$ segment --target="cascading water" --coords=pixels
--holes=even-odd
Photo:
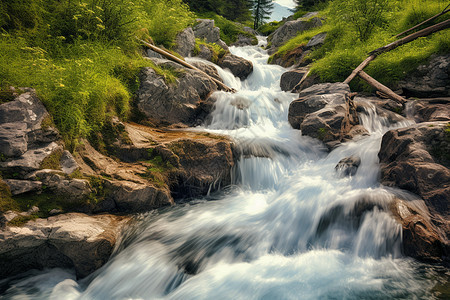
[[[238,90],[236,94],[217,92],[216,107],[207,126],[198,129],[232,136],[243,153],[236,169],[234,181],[236,185],[206,199],[200,199],[187,204],[152,212],[138,217],[135,226],[126,232],[112,259],[105,266],[89,277],[77,283],[71,271],[56,269],[28,274],[25,278],[8,282],[9,287],[4,297],[14,299],[257,299],[343,299],[430,298],[434,282],[424,266],[401,255],[401,229],[387,209],[393,195],[378,184],[378,153],[382,135],[390,126],[387,121],[377,116],[375,109],[368,104],[367,112],[359,117],[371,135],[342,145],[327,155],[321,144],[291,128],[287,121],[287,109],[295,95],[280,91],[279,79],[285,69],[265,63],[269,55],[259,47],[230,48],[233,53],[251,60],[254,65],[254,73],[243,83],[224,70],[217,69],[226,84]],[[351,155],[360,156],[361,164],[354,176],[340,178],[333,169],[340,160]],[[409,121],[405,121],[395,126],[406,126]]]

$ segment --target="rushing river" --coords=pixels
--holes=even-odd
[[[392,191],[381,186],[378,181],[379,168],[377,154],[379,150],[382,136],[392,125],[374,112],[360,116],[361,122],[369,130],[370,135],[342,145],[328,154],[320,143],[307,137],[302,137],[300,131],[292,129],[287,121],[288,105],[297,95],[280,91],[279,80],[285,68],[266,64],[268,54],[256,46],[229,49],[235,54],[251,60],[254,65],[254,73],[242,83],[227,71],[218,70],[225,83],[240,91],[235,94],[217,92],[216,107],[208,124],[198,129],[231,136],[246,154],[239,161],[233,173],[234,185],[207,197],[139,216],[135,226],[125,233],[111,260],[102,268],[84,280],[76,281],[74,271],[55,269],[31,273],[8,283],[8,289],[3,297],[10,299],[294,299],[434,299],[436,286],[445,285],[435,268],[402,256],[401,249],[402,234],[400,225],[396,223],[386,208],[393,196]],[[361,157],[361,164],[355,176],[341,178],[335,171],[335,166],[341,159],[353,155]],[[394,126],[406,126],[412,122],[406,120]]]

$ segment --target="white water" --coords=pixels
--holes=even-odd
[[[127,232],[110,262],[90,277],[77,282],[72,271],[56,269],[28,274],[25,278],[11,281],[4,297],[12,299],[377,299],[398,298],[402,299],[429,298],[433,281],[421,273],[422,266],[401,254],[401,229],[386,208],[393,195],[378,184],[378,153],[383,133],[387,131],[389,124],[377,116],[374,110],[360,118],[362,122],[371,135],[345,144],[329,154],[325,153],[321,144],[292,129],[287,121],[287,109],[295,95],[282,92],[279,87],[279,78],[286,69],[265,64],[268,54],[256,47],[230,48],[234,54],[253,60],[255,70],[248,80],[240,82],[227,71],[218,69],[226,83],[240,91],[233,95],[219,92],[215,110],[210,124],[200,129],[232,136],[246,154],[241,158],[235,171],[235,186],[207,199],[200,199],[187,204],[152,212],[139,217],[136,226]],[[361,165],[354,177],[340,178],[333,168],[341,159],[351,155],[361,156]],[[396,126],[408,125],[407,121]]]

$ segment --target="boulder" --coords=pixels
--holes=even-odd
[[[221,82],[223,82],[223,81],[214,65],[206,63],[200,62],[193,62],[190,64],[196,67],[210,76],[216,79]]]
[[[316,17],[311,18],[305,15],[305,16],[297,20],[292,21],[288,21],[285,23],[269,36],[269,42],[271,43],[271,47],[278,48],[284,44],[289,40],[296,36],[300,33],[307,30],[321,26],[322,26],[322,22],[320,18]]]
[[[194,70],[188,69],[174,63],[170,65],[177,65],[179,73],[179,77],[175,83],[167,83],[162,76],[158,75],[152,68],[143,68],[140,75],[140,88],[137,94],[137,108],[152,121],[157,124],[168,125],[177,123],[192,126],[202,122],[198,117],[199,106],[208,99],[211,93],[217,90],[217,86],[211,79],[200,72]]]
[[[104,187],[108,192],[106,199],[107,202],[111,200],[114,202],[114,210],[121,212],[125,212],[132,213],[149,211],[149,210],[165,206],[172,205],[173,201],[171,197],[170,192],[167,188],[165,189],[148,184],[141,184],[128,181],[120,181],[106,180]]]
[[[56,268],[74,268],[79,278],[85,277],[99,268],[108,261],[121,232],[130,218],[108,215],[88,216],[83,214],[71,213],[29,222],[22,227],[7,227],[1,230],[0,235],[0,278],[6,278],[33,269]]]
[[[64,173],[68,175],[72,174],[75,170],[79,169],[79,165],[78,164],[72,155],[69,151],[65,150],[62,155],[60,161],[61,168]]]
[[[434,99],[421,99],[407,102],[406,113],[408,117],[414,119],[417,123],[426,122],[446,121],[450,121],[450,98],[436,98]]]
[[[233,46],[239,46],[237,47],[248,46],[257,45],[258,43],[257,37],[249,35],[239,34],[237,37],[236,43],[235,41],[232,45]]]
[[[217,26],[216,28],[214,20],[206,19],[197,19],[196,21],[197,23],[193,28],[194,33],[195,37],[204,40],[209,43],[214,43],[222,47],[223,49],[228,50],[228,47],[225,42],[220,39],[220,30]]]
[[[448,84],[450,80],[450,55],[448,55],[433,56],[428,63],[420,66],[415,70],[406,76],[404,80],[399,83],[399,85],[403,90],[404,95],[408,97],[421,97],[425,98],[438,97],[450,97],[450,85]]]
[[[308,49],[317,48],[323,45],[327,36],[327,34],[326,32],[322,32],[312,37],[308,42],[305,48]]]
[[[380,160],[381,174],[381,182],[386,185],[391,186],[395,186],[409,191],[418,195],[424,199],[432,214],[436,217],[440,215],[449,220],[450,171],[448,167],[450,166],[450,137],[448,131],[448,124],[445,122],[434,122],[417,124],[405,128],[388,131],[383,137],[380,151],[378,155]]]
[[[302,135],[306,135],[321,140],[330,150],[336,147],[339,143],[353,138],[353,134],[360,132],[351,129],[360,123],[356,113],[356,107],[352,99],[348,98],[349,88],[347,84],[339,83],[330,84],[330,82],[325,84],[318,84],[304,90],[299,94],[300,98],[291,102],[288,115],[288,120],[294,129],[301,129]]]
[[[233,74],[235,76],[241,79],[242,80],[246,79],[253,71],[253,66],[252,62],[238,56],[228,53],[221,59],[218,63],[219,66],[225,69],[229,69]]]
[[[49,115],[44,106],[38,98],[33,90],[28,89],[22,94],[17,96],[14,101],[7,102],[0,105],[0,153],[8,157],[19,157],[32,148],[37,148],[37,144],[41,144],[50,143],[58,139],[57,131],[53,128],[49,127],[45,127],[41,124]]]
[[[165,59],[163,58],[165,57],[160,54],[150,49],[147,49],[147,57],[150,58]]]
[[[199,45],[199,47],[200,50],[199,53],[198,52],[197,57],[201,58],[208,61],[212,61],[213,53],[210,48],[203,44]]]
[[[286,72],[282,74],[280,81],[280,86],[283,91],[291,91],[301,80],[308,72],[308,68],[300,68],[298,69],[294,69]]]
[[[42,182],[38,181],[22,180],[9,179],[5,179],[4,182],[8,185],[12,195],[14,196],[17,195],[30,192],[40,192],[42,189]]]
[[[175,46],[173,50],[185,57],[191,56],[193,53],[195,46],[196,41],[195,40],[195,36],[194,32],[191,27],[189,27],[180,32],[176,37],[175,42]]]
[[[354,176],[356,173],[361,162],[361,161],[360,157],[352,156],[343,159],[339,161],[340,162],[336,165],[335,169],[339,176],[343,177],[348,176]]]
[[[402,243],[403,253],[408,256],[424,261],[431,262],[439,262],[449,254],[450,246],[447,239],[440,234],[438,229],[434,226],[426,209],[422,208],[425,205],[414,205],[414,202],[411,202],[395,198],[392,203],[390,209],[396,219],[402,226]]]
[[[177,182],[173,185],[172,190],[174,197],[178,198],[197,197],[195,196],[205,195],[209,192],[219,190],[220,188],[231,184],[231,175],[232,169],[235,163],[234,146],[229,140],[223,137],[214,137],[210,139],[187,139],[185,138],[168,143],[167,146],[179,159],[181,167],[177,175]]]

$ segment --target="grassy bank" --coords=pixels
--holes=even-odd
[[[0,2],[0,88],[4,96],[0,101],[11,100],[6,97],[9,87],[34,87],[53,117],[53,121],[62,133],[69,148],[73,148],[77,143],[79,138],[87,136],[92,132],[98,130],[109,117],[116,115],[123,119],[128,117],[133,93],[137,90],[139,82],[137,77],[140,68],[145,66],[152,67],[169,81],[174,81],[174,74],[169,70],[161,69],[142,57],[141,48],[136,41],[135,36],[145,39],[151,39],[157,44],[170,48],[177,33],[194,22],[195,16],[181,0],[166,1],[162,0],[113,0],[109,1],[89,0],[82,1],[56,0],[26,0],[4,2]]]
[[[329,1],[320,13],[321,16],[325,17],[324,26],[304,32],[292,39],[279,49],[277,54],[282,56],[301,45],[305,45],[311,37],[322,32],[328,32],[324,45],[310,54],[310,58],[313,60],[312,73],[318,75],[323,82],[335,82],[342,81],[367,57],[367,53],[396,40],[395,35],[442,11],[448,5],[448,1],[436,0],[404,0],[390,1],[378,0],[368,1],[354,0],[348,1],[337,0]],[[384,84],[392,86],[419,65],[427,60],[432,54],[450,53],[450,29],[442,31],[407,44],[380,56],[366,68],[366,72]],[[357,79],[352,82],[352,90],[371,90],[366,84]],[[449,13],[434,21],[434,23],[440,22],[450,17]],[[371,7],[370,3],[378,5]]]

